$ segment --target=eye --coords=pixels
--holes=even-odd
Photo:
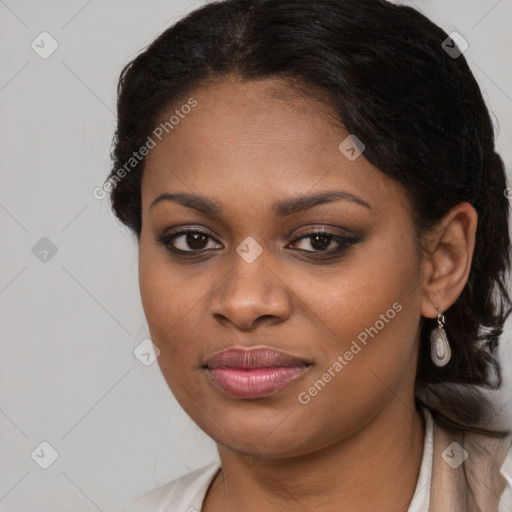
[[[168,235],[165,235],[157,238],[157,241],[165,246],[169,250],[175,253],[193,253],[205,250],[214,249],[219,247],[208,247],[207,239],[214,240],[208,233],[198,229],[189,229]]]
[[[330,254],[340,252],[357,242],[354,238],[330,232],[324,229],[320,229],[308,233],[301,236],[292,243],[294,246],[302,241],[304,248],[299,249],[308,252],[325,253]],[[327,250],[330,248],[335,250]],[[313,250],[309,249],[308,247],[312,248]]]
[[[179,255],[199,253],[213,249],[223,248],[221,244],[216,244],[211,236],[206,232],[199,229],[188,229],[173,233],[157,237],[156,241],[163,245],[171,252]],[[290,245],[303,245],[299,250],[306,252],[332,254],[339,253],[358,242],[356,238],[330,232],[323,228],[305,233],[291,243]],[[210,247],[207,241],[211,240]]]

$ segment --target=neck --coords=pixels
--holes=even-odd
[[[236,453],[222,446],[218,446],[222,469],[211,485],[202,510],[230,512],[234,511],[259,512],[263,502],[267,512],[299,510],[345,511],[372,512],[376,510],[392,510],[396,512],[406,512],[413,497],[421,465],[425,431],[424,419],[412,403],[407,406],[399,400],[394,400],[380,414],[347,438],[309,454],[296,457],[276,459],[261,458],[250,464]]]

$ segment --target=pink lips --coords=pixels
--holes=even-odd
[[[237,348],[226,350],[211,357],[206,363],[209,375],[213,384],[229,395],[237,398],[252,399],[270,395],[283,387],[303,374],[310,365],[307,361],[284,352],[266,347],[249,349]]]

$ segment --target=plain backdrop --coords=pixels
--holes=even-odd
[[[134,354],[134,348],[149,336],[138,289],[136,244],[130,232],[116,221],[106,200],[95,200],[91,190],[102,184],[110,169],[110,147],[115,125],[116,84],[121,68],[172,23],[204,2],[184,0],[67,0],[0,0],[0,181],[0,221],[1,229],[0,302],[1,349],[0,370],[0,510],[12,512],[114,512],[123,504],[139,494],[217,458],[215,444],[195,426],[174,400],[156,364],[145,366]],[[448,32],[457,31],[470,43],[465,55],[483,91],[496,125],[498,146],[510,171],[512,160],[512,67],[510,57],[512,45],[512,0],[415,0],[414,5]],[[511,330],[508,322],[501,355],[506,381],[500,398],[505,405],[512,397]]]

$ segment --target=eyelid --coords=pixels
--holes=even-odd
[[[303,228],[300,232],[294,234],[294,238],[292,242],[305,236],[319,234],[325,234],[333,236],[340,236],[348,238],[352,237],[356,238],[356,234],[351,230],[344,228],[341,232],[331,231],[329,227],[324,225],[320,226]],[[192,226],[181,226],[176,228],[174,232],[172,227],[164,231],[158,238],[161,239],[167,239],[171,237],[185,234],[189,232],[194,232],[203,234],[217,241],[220,236],[216,234],[211,235],[210,232],[207,228]],[[293,230],[287,234],[286,238],[290,238],[293,234]],[[334,229],[341,229],[339,228],[331,228]]]
[[[313,227],[305,228],[297,233],[294,234],[294,241],[298,238],[309,235],[320,234],[324,234],[334,236],[340,236],[346,238],[355,238],[357,234],[352,231],[347,229],[342,229],[341,232],[335,230],[339,230],[342,228],[331,228],[324,225],[319,227]]]
[[[322,251],[310,251],[303,249],[297,249],[304,253],[309,253],[319,255],[331,256],[342,253],[351,246],[362,240],[356,234],[349,230],[350,234],[335,232],[325,226],[305,228],[295,235],[293,239],[288,245],[300,242],[303,239],[309,238],[319,234],[324,234],[332,238],[338,245],[338,249]],[[201,255],[219,249],[204,249],[187,251],[173,247],[169,247],[175,239],[190,233],[198,233],[217,243],[221,244],[216,237],[211,235],[206,228],[200,228],[192,226],[182,226],[173,231],[167,230],[161,235],[156,238],[156,241],[161,244],[170,252],[178,256],[183,255]]]
[[[179,255],[184,254],[198,254],[206,252],[213,249],[207,249],[188,251],[184,251],[180,249],[168,247],[175,239],[186,235],[190,233],[197,233],[203,235],[216,243],[220,243],[217,238],[211,235],[206,229],[189,226],[190,227],[183,227],[179,228],[175,231],[166,230],[163,234],[156,237],[156,241],[161,244],[165,247],[170,251],[175,253]]]

